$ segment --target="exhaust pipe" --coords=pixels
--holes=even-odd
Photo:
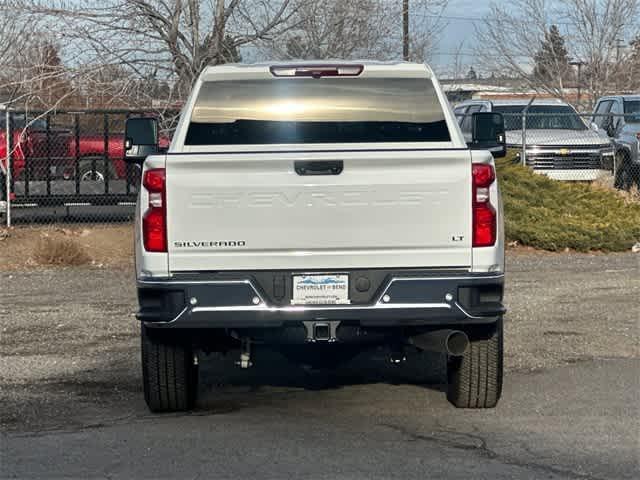
[[[468,336],[463,331],[447,329],[437,330],[411,337],[410,343],[423,350],[437,352],[444,352],[451,356],[462,356],[467,351],[469,344]]]

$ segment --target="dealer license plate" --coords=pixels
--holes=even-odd
[[[351,303],[348,297],[348,275],[293,275],[293,297],[291,303],[294,305],[324,305],[347,304]]]

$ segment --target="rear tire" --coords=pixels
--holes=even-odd
[[[503,379],[503,322],[501,317],[494,325],[478,328],[467,332],[469,337],[469,347],[463,356],[452,358],[448,361],[447,372],[448,379],[447,398],[453,405],[459,408],[492,408],[496,406],[501,396]]]
[[[189,410],[194,406],[197,394],[197,387],[198,373],[197,366],[193,364],[193,350],[191,344],[173,331],[156,330],[147,328],[143,325],[141,331],[142,371],[145,401],[152,412],[172,412]]]

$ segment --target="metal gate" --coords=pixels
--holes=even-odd
[[[53,223],[62,219],[87,222],[119,221],[130,219],[133,214],[139,182],[139,167],[123,162],[124,121],[130,116],[155,115],[160,117],[162,145],[168,146],[178,115],[177,111],[165,112],[161,115],[139,110],[84,110],[45,112],[6,110],[0,116],[0,150],[2,182],[4,186],[0,204],[6,216],[6,223]]]

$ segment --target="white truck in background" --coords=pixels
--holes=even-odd
[[[431,70],[423,64],[363,62],[304,62],[292,64],[226,65],[206,68],[192,90],[167,153],[159,153],[155,119],[129,119],[125,131],[126,160],[144,164],[136,218],[136,262],[145,400],[153,412],[191,409],[196,401],[199,352],[238,352],[238,366],[249,369],[253,361],[251,345],[265,343],[281,350],[290,359],[314,366],[332,365],[371,347],[387,346],[393,362],[403,358],[403,349],[437,350],[447,354],[448,398],[456,407],[481,408],[496,406],[502,389],[504,244],[502,210],[493,157],[506,154],[503,116],[493,113],[475,114],[472,141],[467,145],[445,96]]]
[[[556,180],[567,181],[592,181],[612,173],[614,158],[614,149],[608,138],[589,128],[573,106],[557,99],[483,100],[478,99],[463,102],[455,106],[454,112],[458,118],[464,135],[470,139],[471,133],[471,117],[474,112],[491,112],[503,114],[505,121],[507,147],[520,151],[518,155],[521,159],[524,138],[526,146],[526,165],[535,172]],[[526,109],[527,113],[524,137],[523,135],[523,116]]]

